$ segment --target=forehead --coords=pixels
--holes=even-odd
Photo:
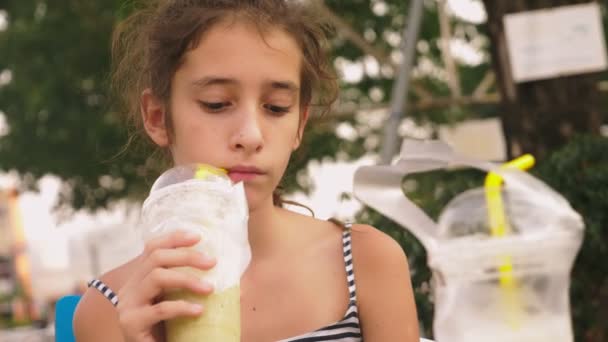
[[[299,87],[302,58],[301,51],[295,39],[287,32],[279,28],[270,28],[262,32],[257,29],[256,25],[244,23],[239,21],[229,22],[224,21],[217,24],[202,35],[198,45],[192,50],[187,52],[184,57],[184,62],[176,74],[186,78],[191,81],[209,76],[235,79],[241,83],[258,82],[262,79],[267,80],[280,80],[292,83]]]

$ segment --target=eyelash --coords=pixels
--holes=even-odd
[[[265,108],[271,112],[273,114],[279,116],[288,113],[290,109],[290,107],[284,107],[273,105],[264,105],[264,109]]]
[[[227,106],[231,104],[228,102],[210,102],[198,101],[201,107],[206,110],[213,113],[217,113],[222,111]],[[273,115],[280,116],[289,112],[291,107],[285,107],[267,104],[265,104],[264,107],[266,109]]]
[[[231,103],[227,102],[210,102],[198,101],[201,107],[206,110],[210,112],[219,112],[225,108],[225,107]]]

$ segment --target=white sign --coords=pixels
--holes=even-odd
[[[473,159],[501,162],[507,160],[506,149],[506,141],[504,136],[500,119],[496,118],[472,120],[461,122],[455,125],[440,125],[438,131],[439,139],[449,144],[456,152]]]
[[[589,72],[601,71],[608,67],[606,52],[606,42],[604,37],[600,9],[597,3],[556,7],[542,10],[523,12],[505,15],[504,20],[505,32],[513,79],[517,82],[521,82]]]

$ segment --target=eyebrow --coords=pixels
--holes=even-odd
[[[208,76],[210,77],[204,77],[193,82],[192,83],[193,86],[199,88],[203,88],[214,85],[234,85],[238,84],[237,80],[232,78],[228,78],[218,77]]]
[[[296,93],[300,90],[298,86],[293,82],[289,81],[270,81],[266,83],[268,83],[269,87],[275,89],[286,90],[292,93]]]
[[[199,88],[203,88],[214,85],[238,85],[239,81],[233,78],[217,77],[211,76],[207,76],[209,77],[204,77],[193,82],[192,83],[193,86]],[[269,80],[265,80],[264,83],[264,87],[275,89],[286,90],[290,92],[295,93],[299,92],[300,88],[294,82],[286,80],[285,81]]]

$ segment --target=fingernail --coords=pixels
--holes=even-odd
[[[196,239],[200,237],[200,233],[192,232],[186,232],[185,234],[185,238],[190,240],[191,239]]]
[[[198,287],[203,291],[212,291],[213,289],[213,285],[205,281],[201,281],[200,283],[199,281]]]
[[[215,258],[211,256],[204,254],[202,254],[200,258],[201,262],[202,263],[206,265],[210,263],[214,263],[215,262]]]
[[[191,307],[191,312],[195,314],[199,314],[201,313],[203,309],[202,305],[196,304],[192,304]]]

